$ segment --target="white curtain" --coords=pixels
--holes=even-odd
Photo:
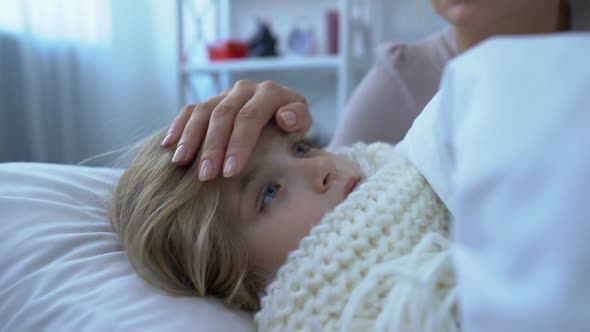
[[[177,112],[176,87],[175,9],[174,2],[131,0],[120,1],[100,0],[0,0],[0,161],[27,161],[77,163],[83,159],[121,147],[163,125]]]

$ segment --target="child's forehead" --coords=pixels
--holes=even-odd
[[[268,151],[269,148],[274,145],[280,145],[285,142],[290,141],[297,141],[299,137],[297,134],[284,132],[277,125],[273,123],[268,123],[262,130],[254,149],[254,153]]]
[[[282,157],[284,153],[288,151],[288,147],[294,143],[300,140],[299,134],[287,133],[283,131],[274,124],[269,124],[263,128],[249,160],[246,166],[247,169],[254,168],[262,164],[266,164],[266,161],[276,158]]]

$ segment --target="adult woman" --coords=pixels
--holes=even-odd
[[[536,34],[572,30],[590,30],[590,3],[585,0],[480,0],[468,1],[432,0],[432,5],[441,16],[450,23],[453,27],[416,44],[388,46],[382,50],[380,60],[368,74],[352,96],[343,120],[339,125],[331,144],[334,147],[360,140],[369,141],[381,140],[396,141],[402,138],[424,106],[436,92],[443,68],[452,57],[492,35],[511,34]],[[223,175],[229,177],[238,174],[243,168],[250,155],[262,127],[274,116],[282,130],[305,132],[310,128],[311,118],[305,98],[293,90],[268,82],[258,84],[241,80],[231,89],[218,96],[199,104],[185,106],[174,122],[163,144],[169,146],[178,143],[173,162],[184,165],[193,159],[198,148],[203,144],[203,151],[200,158],[199,176],[201,180],[208,180],[218,175],[223,168]]]

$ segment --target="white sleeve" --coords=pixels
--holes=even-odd
[[[467,332],[502,331],[590,331],[590,198],[590,79],[590,34],[569,34],[530,38],[506,38],[490,40],[452,61],[444,73],[441,89],[416,120],[400,145],[447,205],[454,216],[453,238],[456,244],[455,257],[463,330]]]
[[[442,134],[436,143],[441,153],[445,153],[450,177],[445,192],[445,199],[455,218],[453,235],[457,250],[455,257],[463,330],[467,332],[590,331],[590,55],[590,34],[570,34],[547,37],[496,39],[487,42],[450,63],[444,75],[434,116],[440,121],[436,126]]]

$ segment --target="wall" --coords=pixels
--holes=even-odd
[[[104,97],[110,99],[110,109],[95,112],[96,129],[91,132],[93,145],[89,147],[91,154],[109,151],[142,137],[170,122],[178,111],[176,12],[175,1],[143,0],[127,0],[123,1],[112,1],[113,11],[113,39],[112,50],[113,62],[112,83],[109,96]]]
[[[411,41],[420,39],[427,36],[433,32],[441,29],[448,24],[439,17],[433,9],[429,0],[385,0],[383,3],[383,16],[382,20],[383,24],[382,29],[383,41]]]

